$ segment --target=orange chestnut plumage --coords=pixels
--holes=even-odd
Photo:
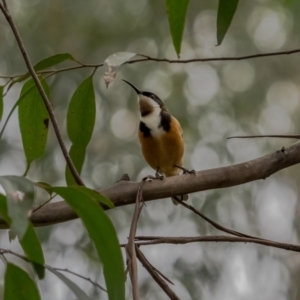
[[[182,160],[184,152],[184,145],[182,131],[180,124],[168,111],[161,99],[153,93],[139,90],[134,85],[127,81],[123,80],[133,88],[137,94],[140,112],[139,137],[143,155],[148,164],[156,171],[156,177],[161,178],[160,174],[166,176],[166,177],[178,175],[181,168],[184,172],[188,172],[186,169],[182,168]],[[181,200],[187,200],[189,195],[182,195],[176,197]],[[173,203],[177,204],[175,198],[172,198]]]

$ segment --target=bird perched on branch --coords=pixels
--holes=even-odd
[[[138,100],[140,112],[139,137],[143,155],[148,164],[156,171],[155,178],[162,179],[166,176],[167,177],[178,175],[182,169],[184,174],[189,173],[195,174],[195,171],[189,171],[182,167],[182,160],[184,152],[184,145],[182,131],[180,124],[177,119],[172,116],[169,112],[160,98],[153,93],[140,90],[128,81],[122,80],[134,89],[138,96]],[[172,202],[177,205],[176,197],[180,200],[188,200],[188,195],[182,195],[180,196],[172,197]]]

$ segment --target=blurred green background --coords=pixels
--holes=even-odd
[[[294,54],[238,61],[180,64],[145,62],[122,66],[115,81],[107,89],[102,79],[104,68],[98,69],[94,81],[97,103],[97,120],[81,176],[87,185],[98,190],[117,182],[123,173],[128,173],[132,180],[140,180],[143,176],[154,173],[143,159],[137,137],[139,117],[136,96],[120,79],[127,79],[143,90],[156,93],[182,125],[186,147],[184,161],[185,167],[200,170],[224,166],[249,160],[290,145],[296,141],[287,139],[225,140],[229,136],[239,134],[299,134],[300,121],[299,54]],[[158,57],[176,58],[170,35],[164,1],[131,0],[91,1],[68,0],[64,1],[37,0],[19,1],[15,0],[8,3],[33,63],[53,54],[68,52],[83,63],[101,63],[111,54],[121,51],[133,52]],[[149,261],[174,282],[173,289],[181,299],[225,300],[230,299],[299,299],[300,256],[296,253],[252,244],[202,243],[202,244],[146,246],[142,249]],[[240,1],[235,17],[221,46],[216,47],[216,21],[218,1],[191,1],[188,11],[182,46],[181,59],[246,55],[299,48],[300,2],[295,0],[285,1],[273,0]],[[299,166],[294,166],[267,179],[227,189],[209,191],[193,194],[190,203],[214,220],[232,229],[282,242],[299,243]],[[96,252],[79,220],[37,229],[43,245],[46,261],[51,266],[66,268],[96,280],[104,286],[104,280]],[[140,218],[137,235],[187,236],[221,233],[182,207],[173,205],[170,199],[147,202]],[[48,80],[51,88],[51,100],[66,143],[69,147],[65,123],[69,101],[78,84],[91,73],[91,68],[56,74]],[[64,185],[65,163],[51,126],[44,158],[34,161],[27,177],[33,180],[44,181],[54,185]],[[22,175],[26,166],[18,124],[17,112],[12,118],[0,143],[0,175]],[[0,15],[0,75],[13,75],[27,72],[26,68],[11,31],[2,15]],[[66,286],[50,273],[39,285],[43,299],[76,299]],[[108,213],[117,229],[120,242],[126,242],[133,211],[133,205],[114,209]],[[140,264],[139,264],[139,281],[142,299],[168,299]],[[106,294],[88,283],[70,275],[72,279],[94,299],[107,299]],[[4,120],[20,93],[21,83],[13,87],[5,98]],[[7,231],[0,231],[1,247],[21,251],[16,242],[9,243]],[[129,279],[127,285],[127,300],[132,298]],[[3,283],[4,265],[0,263],[1,283]],[[0,78],[0,84],[7,82]]]

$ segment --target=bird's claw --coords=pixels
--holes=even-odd
[[[196,171],[194,170],[189,170],[183,167],[177,165],[173,165],[176,167],[182,170],[183,172],[183,174],[191,174],[196,176]]]

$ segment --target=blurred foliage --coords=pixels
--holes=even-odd
[[[185,142],[185,166],[198,170],[222,166],[249,160],[288,145],[294,141],[275,139],[225,141],[228,136],[239,134],[297,134],[300,123],[298,53],[240,61],[222,61],[205,63],[177,64],[145,62],[122,66],[115,81],[107,89],[102,79],[104,69],[98,68],[93,80],[96,100],[96,124],[90,142],[86,149],[86,156],[81,175],[88,186],[99,190],[117,181],[123,173],[128,173],[132,180],[138,180],[152,172],[142,157],[137,139],[138,114],[135,96],[119,79],[124,78],[141,88],[158,94],[170,111],[182,124]],[[170,35],[165,1],[95,1],[83,2],[78,0],[68,1],[33,0],[25,2],[14,0],[9,5],[34,65],[45,57],[68,52],[76,59],[85,63],[101,63],[110,55],[119,51],[139,53],[156,57],[176,58]],[[149,261],[175,283],[174,290],[181,299],[300,299],[298,283],[300,262],[297,254],[256,245],[207,243],[179,246],[165,245],[149,246],[142,249]],[[181,59],[248,55],[256,53],[287,50],[299,47],[300,3],[294,0],[270,0],[240,1],[237,11],[221,45],[217,47],[216,29],[218,1],[190,1],[181,48]],[[207,191],[191,195],[191,204],[216,221],[233,229],[283,242],[297,243],[299,239],[299,166],[294,166],[265,180],[227,189]],[[81,223],[77,220],[37,230],[48,264],[67,268],[103,283],[104,279],[95,249]],[[190,236],[194,235],[217,234],[216,230],[181,207],[174,207],[169,199],[148,203],[142,213],[138,226],[138,235]],[[51,92],[51,101],[66,143],[70,148],[66,127],[67,110],[74,91],[95,69],[83,68],[73,71],[58,73],[48,79]],[[28,175],[31,180],[42,181],[55,185],[64,185],[65,163],[50,125],[44,156],[32,162]],[[26,166],[16,114],[13,114],[0,142],[0,175],[21,175]],[[1,14],[0,19],[0,75],[26,74],[27,70],[10,29]],[[121,242],[127,241],[133,206],[115,208],[108,212]],[[44,299],[71,299],[71,292],[50,273],[39,286]],[[144,270],[138,268],[142,299],[164,299],[164,295]],[[18,97],[22,84],[17,83],[5,97],[1,126]],[[106,299],[107,295],[77,278],[71,278],[92,298]],[[17,251],[19,247],[15,241],[9,244],[6,232],[1,232],[1,244]],[[72,66],[75,62],[65,61],[58,68]],[[131,298],[130,286],[127,282],[127,299]],[[4,266],[0,264],[0,273],[4,276]],[[0,79],[0,86],[5,85],[6,79]]]

